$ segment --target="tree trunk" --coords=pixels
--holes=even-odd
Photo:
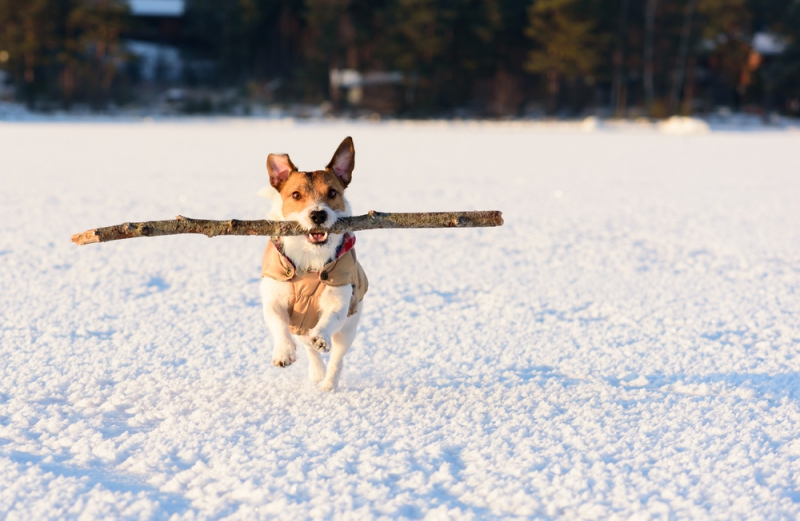
[[[339,113],[341,109],[340,92],[341,94],[340,86],[337,81],[334,81],[334,76],[333,71],[335,70],[334,66],[329,64],[329,94],[332,110],[335,114]],[[336,74],[342,74],[337,69]]]
[[[619,28],[618,45],[613,57],[614,65],[614,73],[612,87],[611,104],[614,109],[616,117],[624,117],[626,112],[627,90],[626,86],[625,73],[626,50],[628,37],[628,24],[630,0],[620,0],[620,9]]]
[[[684,12],[684,18],[677,62],[673,76],[673,80],[669,100],[669,110],[670,114],[675,114],[679,105],[681,90],[683,86],[691,36],[691,29],[693,16],[697,5],[697,0],[688,0]]]
[[[549,115],[555,115],[558,109],[558,100],[560,88],[560,80],[558,70],[552,69],[547,72],[547,86],[548,94],[547,111]]]
[[[693,57],[689,59],[686,85],[684,89],[684,93],[682,107],[683,105],[682,114],[691,115],[693,110],[696,82],[697,62],[697,58],[693,56]]]
[[[497,211],[409,213],[383,213],[371,211],[365,215],[341,218],[332,227],[322,230],[306,230],[295,221],[241,220],[236,219],[221,221],[194,219],[179,216],[174,220],[169,220],[129,223],[90,230],[72,236],[72,242],[81,245],[131,238],[181,234],[203,234],[210,238],[221,235],[293,236],[319,232],[339,233],[373,229],[410,228],[458,228],[499,226],[503,224],[502,213]]]
[[[643,66],[644,64],[643,78],[647,114],[652,117],[655,97],[655,93],[653,77],[654,71],[653,55],[654,51],[655,27],[655,21],[657,4],[658,0],[647,0],[645,14],[645,38],[643,54]]]

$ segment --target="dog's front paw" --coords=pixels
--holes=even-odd
[[[275,347],[273,351],[272,362],[275,367],[287,367],[296,361],[296,357],[295,353],[296,349],[294,345],[285,345],[287,346]]]
[[[330,341],[323,336],[319,334],[311,334],[310,339],[311,343],[315,349],[321,352],[326,353],[330,350]]]

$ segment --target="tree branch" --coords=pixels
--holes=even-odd
[[[413,213],[384,213],[372,211],[365,215],[341,218],[330,229],[305,230],[296,221],[238,220],[234,219],[223,221],[196,219],[179,216],[174,220],[135,222],[94,229],[72,236],[72,242],[81,245],[131,238],[194,233],[212,237],[224,235],[291,236],[319,232],[339,233],[375,229],[410,228],[459,228],[499,226],[503,224],[502,213],[498,211]]]

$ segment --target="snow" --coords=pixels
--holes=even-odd
[[[786,39],[780,35],[769,32],[759,32],[754,34],[751,44],[754,50],[763,55],[778,55],[783,53],[789,44]]]
[[[703,134],[710,132],[710,125],[705,121],[701,119],[683,116],[673,116],[659,124],[661,132],[668,134]]]
[[[145,123],[81,122],[1,123],[0,244],[0,517],[7,519],[287,519],[310,518],[774,519],[800,517],[800,268],[800,135],[796,132],[718,132],[686,135],[506,124],[370,123],[210,120]],[[357,253],[371,281],[360,332],[347,358],[339,392],[320,393],[307,381],[305,353],[288,369],[274,368],[259,305],[259,262],[266,239],[189,236],[138,239],[76,247],[69,235],[97,226],[183,215],[208,218],[258,218],[266,214],[268,202],[254,194],[268,183],[264,163],[268,152],[287,152],[302,169],[323,166],[346,134],[355,138],[357,164],[349,197],[356,212],[500,209],[507,225],[496,229],[376,231],[358,233]]]
[[[134,16],[152,16],[175,17],[179,17],[183,15],[185,11],[185,0],[128,0],[129,7],[131,12]]]

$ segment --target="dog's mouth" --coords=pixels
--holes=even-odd
[[[328,233],[326,232],[324,233],[312,233],[307,235],[307,241],[312,244],[319,245],[325,244],[328,239]]]

